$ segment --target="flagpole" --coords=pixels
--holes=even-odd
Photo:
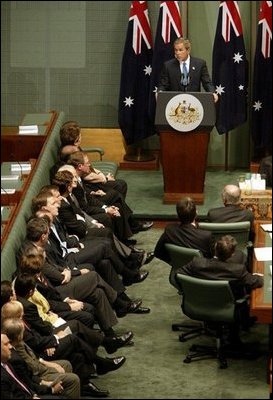
[[[225,171],[228,171],[228,160],[229,156],[228,158],[229,152],[229,132],[226,132],[225,137]]]

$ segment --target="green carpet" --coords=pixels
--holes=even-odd
[[[118,370],[99,377],[94,381],[98,386],[107,388],[110,392],[110,398],[121,399],[261,399],[269,399],[269,387],[267,380],[268,327],[264,325],[257,325],[252,328],[250,333],[243,333],[241,337],[243,341],[258,341],[265,354],[254,360],[244,360],[228,359],[228,369],[220,370],[215,359],[196,361],[189,364],[182,363],[191,344],[209,341],[212,345],[211,338],[200,337],[181,343],[178,338],[178,333],[171,330],[171,323],[182,321],[181,303],[180,298],[175,289],[169,283],[168,278],[170,269],[169,265],[155,258],[145,269],[151,271],[148,277],[144,282],[128,287],[127,292],[132,298],[142,297],[143,305],[151,307],[151,313],[143,315],[131,314],[119,319],[119,324],[114,328],[118,332],[124,332],[130,330],[134,332],[134,346],[119,349],[114,355],[125,355],[127,359],[125,364]],[[141,232],[133,237],[138,241],[138,247],[151,251],[163,230],[160,229],[152,229],[145,232]],[[99,349],[100,354],[107,355],[104,349]]]
[[[158,219],[173,218],[176,216],[175,205],[167,205],[162,202],[164,192],[163,187],[163,176],[161,170],[155,171],[135,171],[119,170],[117,177],[125,180],[128,184],[127,204],[134,210],[135,216],[141,218],[149,218]],[[209,208],[216,207],[221,205],[221,192],[225,184],[236,184],[238,181],[238,176],[245,172],[241,170],[236,170],[234,171],[207,171],[205,179],[204,194],[205,200],[203,205],[197,206],[198,214],[201,216],[206,215]],[[181,178],[183,180],[183,174]]]

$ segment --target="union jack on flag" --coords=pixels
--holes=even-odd
[[[247,117],[247,100],[248,78],[248,63],[246,56],[240,12],[237,1],[220,1],[218,18],[213,50],[212,79],[219,97],[219,101],[216,105],[217,116],[216,117],[216,128],[220,134],[227,133],[246,121]]]
[[[182,27],[180,10],[178,1],[160,1],[160,9],[155,40],[152,64],[152,72],[149,105],[149,112],[152,123],[154,123],[156,104],[155,94],[157,90],[158,81],[164,62],[174,57],[173,43],[177,38],[182,36]]]
[[[148,108],[150,81],[150,77],[152,69],[152,37],[147,5],[147,1],[132,1],[130,9],[128,26],[122,61],[120,85],[118,121],[127,145],[132,145],[151,135],[152,131],[151,125],[148,113]]]
[[[252,112],[252,133],[254,153],[252,158],[257,159],[261,158],[271,151],[272,145],[272,1],[260,1],[260,11],[257,32],[256,50],[255,55],[253,81]]]

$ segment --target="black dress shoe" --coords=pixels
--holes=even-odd
[[[137,274],[132,277],[128,278],[123,278],[123,283],[125,286],[129,286],[136,283],[139,283],[145,280],[149,274],[149,272],[147,271],[140,272],[140,270]]]
[[[140,222],[136,225],[132,227],[131,226],[131,231],[135,234],[141,231],[145,231],[149,229],[153,226],[153,222],[151,221],[142,221],[144,222]]]
[[[89,396],[101,398],[104,397],[108,397],[109,394],[109,390],[99,389],[93,382],[89,381],[88,384],[83,385],[81,389],[81,395],[84,396]]]
[[[109,355],[117,351],[117,349],[118,349],[124,346],[128,343],[132,341],[131,340],[133,337],[133,332],[129,331],[130,332],[127,332],[122,335],[118,336],[118,335],[112,338],[108,338],[107,337],[106,342],[104,345],[105,349]]]
[[[120,318],[121,318],[127,315],[127,313],[129,313],[133,312],[142,304],[142,300],[141,299],[137,299],[139,300],[131,301],[126,303],[126,307],[121,309],[117,309],[116,312],[117,317]]]
[[[111,371],[117,370],[118,369],[125,363],[126,359],[124,356],[119,356],[121,357],[108,358],[100,359],[97,363],[97,372],[99,375],[103,375]]]
[[[143,264],[144,265],[145,263],[145,265],[149,263],[153,260],[154,256],[154,252],[149,252],[147,253],[146,254],[146,258]]]
[[[136,311],[141,305],[142,304],[142,300],[138,300],[130,302],[127,309],[127,313],[132,313]]]
[[[132,245],[128,246],[130,247],[133,253],[143,253],[141,254],[145,253],[145,250],[141,249],[140,249]]]
[[[133,283],[137,283],[142,282],[148,277],[149,273],[148,271],[142,271],[144,272],[139,272],[139,274],[134,279]]]
[[[132,313],[137,314],[145,314],[150,313],[151,309],[150,311],[150,308],[146,307],[141,307],[141,306]]]
[[[123,241],[124,244],[128,246],[133,246],[137,244],[137,240],[133,239],[127,239]]]
[[[141,223],[139,229],[138,227],[139,231],[144,231],[148,230],[153,226],[153,222],[151,221],[145,221]]]

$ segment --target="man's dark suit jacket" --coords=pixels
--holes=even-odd
[[[190,57],[189,79],[189,83],[187,87],[187,92],[201,92],[201,83],[206,92],[214,92],[215,88],[212,82],[209,74],[205,60],[193,57]],[[162,69],[158,86],[158,91],[183,91],[183,87],[181,83],[181,75],[182,77],[179,61],[175,58],[165,62]]]
[[[166,226],[166,227],[164,232],[159,239],[156,245],[154,253],[156,257],[166,262],[170,262],[170,258],[165,248],[165,243],[171,243],[179,246],[196,249],[200,250],[205,257],[212,257],[213,247],[214,242],[211,232],[199,229],[191,224],[170,224]]]
[[[25,381],[23,382],[28,389],[31,393],[31,395],[24,391],[22,387],[13,379],[12,378],[5,369],[1,366],[1,397],[4,399],[32,399],[35,392],[31,389]],[[14,370],[12,371],[16,374]]]
[[[185,265],[178,268],[177,272],[182,274],[210,280],[227,280],[231,283],[231,287],[236,297],[238,292],[237,289],[242,288],[246,288],[247,292],[253,289],[263,286],[263,277],[249,273],[245,266],[246,265],[220,261],[216,258],[212,258],[210,259],[194,257],[192,261]]]
[[[248,209],[241,209],[239,205],[226,205],[226,206],[210,209],[208,212],[207,217],[210,222],[221,223],[237,222],[250,221],[251,230],[250,232],[249,239],[253,241],[254,239],[254,229],[253,225],[254,221],[254,216],[252,211]]]
[[[212,222],[237,222],[250,221],[251,225],[252,225],[254,220],[254,216],[251,210],[245,209],[241,209],[239,205],[229,205],[221,207],[215,208],[209,210],[207,216],[209,221]]]

